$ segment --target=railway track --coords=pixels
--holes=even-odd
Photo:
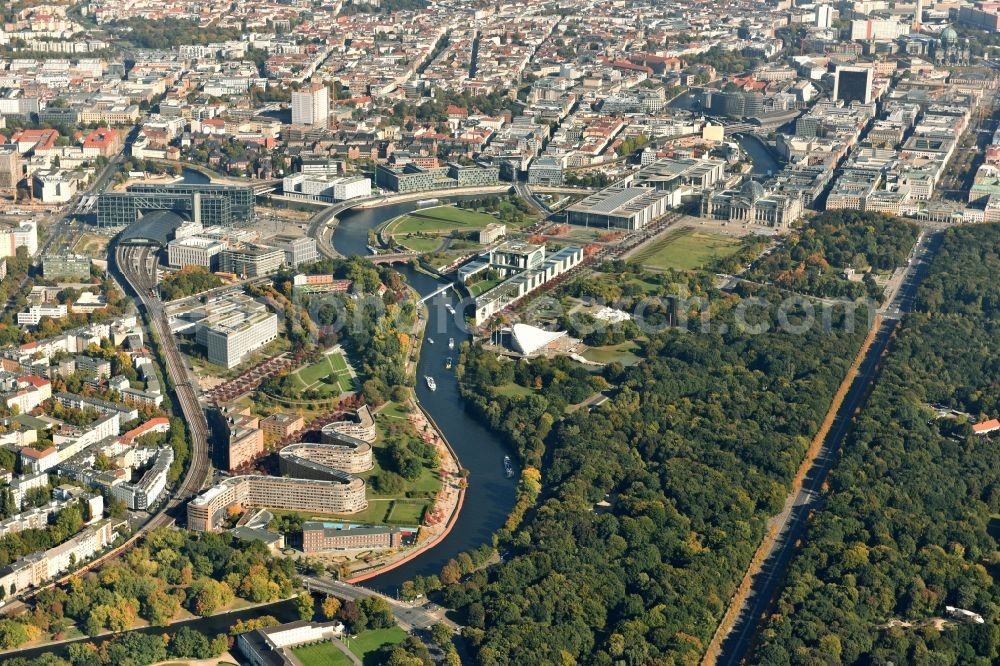
[[[191,435],[191,460],[187,471],[179,487],[163,510],[167,512],[177,508],[200,491],[208,476],[208,440],[209,430],[207,420],[199,402],[196,389],[189,379],[187,369],[170,331],[168,320],[156,290],[157,279],[156,270],[157,262],[154,248],[146,245],[117,246],[115,254],[118,269],[134,292],[146,313],[150,327],[156,334],[168,377],[173,381],[175,394]]]
[[[26,601],[43,590],[65,584],[71,579],[94,570],[134,548],[144,535],[154,530],[173,526],[186,502],[198,493],[204,485],[209,472],[208,440],[209,428],[195,389],[189,380],[183,359],[170,332],[167,318],[156,291],[156,263],[155,249],[150,246],[116,246],[112,254],[114,266],[108,268],[115,269],[137,298],[137,302],[146,311],[150,327],[156,334],[168,376],[174,381],[174,391],[191,435],[191,457],[188,468],[180,485],[169,500],[125,542],[81,567],[27,593],[23,599],[4,605],[2,615],[21,611]]]

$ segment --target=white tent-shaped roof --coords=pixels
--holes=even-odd
[[[512,332],[512,342],[515,350],[525,354],[531,354],[558,339],[566,335],[567,331],[553,332],[525,324],[518,323],[513,325]]]

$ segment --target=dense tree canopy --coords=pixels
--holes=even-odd
[[[460,609],[479,663],[488,665],[534,663],[643,664],[694,663],[700,656],[763,534],[765,520],[780,508],[791,480],[865,331],[862,322],[849,332],[837,316],[828,332],[817,325],[797,334],[779,329],[775,311],[762,313],[771,329],[755,336],[736,322],[737,299],[711,292],[712,325],[709,332],[669,330],[652,334],[641,344],[644,361],[634,367],[606,366],[602,377],[591,376],[570,360],[501,361],[476,347],[465,355],[461,369],[464,393],[477,413],[508,434],[528,467],[521,480],[522,494],[539,493],[539,503],[498,533],[504,563],[461,577],[469,568],[446,566],[441,575],[445,603]],[[614,385],[614,398],[592,411],[577,409],[564,416],[565,408],[600,387],[599,378]],[[765,289],[761,294],[780,300],[781,295]]]
[[[221,286],[223,281],[203,267],[194,265],[189,265],[174,273],[164,276],[159,285],[161,296],[165,301],[169,301],[200,293]]]
[[[998,416],[997,392],[1000,306],[1000,225],[949,230],[917,298],[917,311],[905,319],[870,397],[843,449],[843,457],[829,476],[830,495],[808,530],[802,551],[793,561],[785,587],[752,662],[758,664],[995,664],[1000,656],[1000,590],[995,577],[1000,555],[996,541],[1000,496],[1000,436],[972,436],[969,423]],[[946,604],[982,614],[985,624],[947,621]],[[942,416],[935,407],[941,406],[969,414]]]
[[[152,20],[136,18],[129,18],[115,23],[117,29],[127,34],[127,40],[137,47],[156,49],[170,49],[181,45],[217,43],[239,39],[242,31],[237,27],[199,26],[195,21],[179,20]]]
[[[229,606],[237,596],[254,603],[275,601],[291,597],[297,581],[292,560],[273,557],[260,542],[244,542],[227,535],[165,529],[152,532],[135,548],[123,557],[109,562],[95,572],[71,580],[67,586],[43,590],[33,598],[30,612],[0,623],[0,648],[16,646],[39,637],[40,632],[60,633],[75,625],[90,635],[122,631],[134,627],[140,620],[154,626],[167,626],[177,619],[183,607],[195,615],[211,615]],[[171,656],[201,658],[218,654],[226,648],[225,638],[213,640],[187,632],[168,642],[156,635],[157,644],[143,645],[155,656],[165,649]],[[69,659],[75,664],[147,664],[164,658],[135,659],[127,662],[109,656],[123,644],[126,651],[139,648],[126,643],[139,635],[130,633],[98,649],[81,645]],[[94,654],[99,654],[100,661],[91,661]]]
[[[811,219],[800,229],[792,233],[778,249],[760,260],[750,274],[753,279],[772,281],[778,286],[801,293],[818,296],[855,298],[867,296],[880,301],[883,289],[867,276],[860,282],[851,282],[843,276],[845,269],[852,268],[860,275],[866,271],[889,271],[904,264],[918,234],[916,225],[898,218],[881,214],[848,210],[827,211]]]

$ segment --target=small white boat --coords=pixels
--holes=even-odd
[[[434,344],[434,340],[431,338],[427,338],[427,339],[430,344]]]
[[[428,388],[432,391],[436,391],[436,383],[433,377],[429,376],[425,376],[425,381]]]
[[[453,361],[452,357],[447,357],[445,364],[446,369],[451,369],[453,366]]]
[[[450,303],[445,305],[446,309],[449,313],[453,315],[455,314],[455,309]]]
[[[455,343],[454,338],[449,338],[448,344],[448,348],[450,349],[454,349],[454,347]]]

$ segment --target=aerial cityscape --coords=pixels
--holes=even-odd
[[[4,666],[833,666],[1000,665],[1000,3],[987,0],[517,0],[8,0],[0,5],[0,663]]]

